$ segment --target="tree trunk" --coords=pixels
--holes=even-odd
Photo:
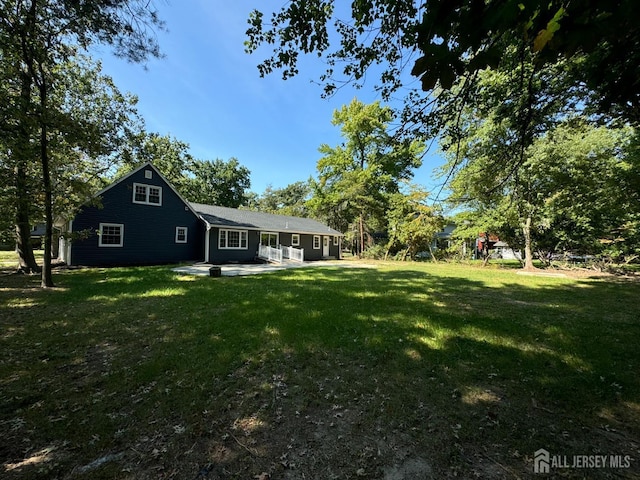
[[[359,221],[360,245],[360,250],[359,257],[361,257],[362,258],[364,250],[364,231],[363,216],[364,215],[360,214]]]
[[[34,273],[39,271],[40,269],[36,262],[31,242],[29,217],[27,211],[26,216],[23,208],[18,207],[16,219],[16,253],[18,254],[19,270],[24,273]]]
[[[438,263],[438,260],[437,260],[432,247],[432,243],[430,242],[428,245],[429,252],[431,259],[432,262],[437,263]]]
[[[16,250],[19,260],[19,270],[25,273],[34,273],[39,271],[31,243],[30,208],[29,190],[27,186],[28,181],[23,162],[19,158],[16,170],[16,190],[17,194],[16,213]]]
[[[44,253],[41,284],[42,288],[54,287],[52,276],[51,265],[51,249],[53,229],[53,196],[48,153],[47,122],[47,83],[45,74],[41,69],[41,82],[39,86],[40,100],[40,155],[43,179],[43,186],[45,197],[45,219],[46,229],[44,243]]]
[[[523,225],[523,234],[525,242],[525,260],[524,270],[534,270],[536,269],[533,264],[532,250],[531,237],[531,218],[532,217],[528,216],[525,221]]]
[[[31,243],[31,235],[30,208],[32,203],[31,192],[27,173],[28,153],[30,141],[29,114],[31,99],[31,91],[32,83],[31,78],[28,74],[22,73],[21,78],[20,113],[22,118],[19,119],[16,135],[16,145],[12,150],[12,154],[16,160],[15,175],[16,199],[16,249],[19,259],[19,270],[26,273],[34,273],[40,271],[36,261]]]
[[[487,265],[488,264],[490,259],[489,252],[489,235],[487,232],[485,235],[485,240],[483,244],[482,251],[483,263],[483,267]]]

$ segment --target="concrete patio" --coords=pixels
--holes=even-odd
[[[177,267],[172,270],[178,273],[192,275],[209,276],[209,269],[212,267],[220,267],[222,276],[241,276],[263,274],[282,270],[298,268],[321,267],[363,268],[375,268],[374,265],[342,260],[330,261],[296,262],[289,261],[279,264],[274,263],[254,264],[211,264],[199,263]]]

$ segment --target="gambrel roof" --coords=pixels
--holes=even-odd
[[[334,235],[342,236],[342,233],[327,226],[313,219],[267,213],[194,203],[190,203],[191,208],[197,212],[210,226],[279,232],[289,232],[299,234]]]

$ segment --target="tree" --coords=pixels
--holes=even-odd
[[[274,189],[270,184],[255,202],[254,208],[259,211],[299,217],[308,217],[309,213],[307,205],[311,191],[310,181],[297,181],[283,188]]]
[[[393,118],[393,112],[387,107],[383,107],[377,102],[366,106],[355,98],[351,103],[334,112],[332,123],[340,128],[345,143],[334,148],[323,144],[319,150],[323,155],[317,165],[319,180],[313,183],[314,190],[310,205],[316,214],[324,218],[337,229],[345,231],[350,223],[357,223],[359,234],[359,254],[364,250],[366,223],[384,222],[384,213],[386,209],[386,195],[398,192],[398,181],[410,179],[413,174],[412,169],[419,167],[424,147],[421,142],[397,141],[389,132],[389,125]]]
[[[459,90],[466,88],[467,104],[454,116],[449,117],[443,124],[441,147],[448,159],[441,171],[449,182],[453,193],[451,201],[460,204],[474,204],[475,209],[484,213],[484,223],[492,227],[514,225],[500,220],[517,218],[523,241],[525,268],[533,269],[532,240],[532,223],[537,213],[543,193],[527,168],[532,145],[546,132],[575,113],[579,95],[567,80],[573,62],[561,61],[541,69],[535,69],[534,59],[530,54],[509,47],[503,52],[502,69],[489,69],[479,72],[473,88],[465,87],[464,81],[444,96],[456,97]]]
[[[640,181],[639,171],[634,168],[629,152],[633,131],[629,128],[614,128],[610,126],[595,126],[580,118],[572,118],[546,134],[532,147],[527,167],[528,174],[535,180],[542,200],[541,212],[542,224],[535,240],[539,249],[549,254],[566,251],[589,254],[613,253],[613,249],[617,250],[617,257],[634,254],[634,250],[640,247],[632,231],[632,227],[640,212],[640,207],[636,201],[639,193],[633,184],[638,185]]]
[[[120,157],[132,134],[140,128],[140,121],[136,109],[137,99],[134,95],[121,93],[111,78],[102,74],[100,64],[87,57],[77,56],[57,67],[59,81],[50,99],[57,116],[49,131],[50,167],[53,186],[53,206],[58,218],[70,218],[76,211],[78,207],[89,200],[95,192],[104,186],[102,180],[120,161]]]
[[[194,160],[189,151],[189,144],[169,135],[161,135],[157,133],[151,133],[144,131],[139,131],[130,137],[122,156],[122,164],[114,176],[119,177],[147,162],[153,163],[168,181],[185,197],[189,191],[191,171]]]
[[[476,137],[469,139],[468,162],[456,174],[451,183],[457,205],[469,208],[472,212],[470,224],[476,231],[496,234],[504,241],[515,247],[520,245],[524,250],[525,268],[532,269],[534,249],[549,254],[567,251],[592,254],[602,253],[607,246],[621,241],[621,232],[636,219],[640,208],[632,202],[637,193],[619,181],[623,178],[631,178],[629,171],[631,165],[624,153],[632,132],[627,128],[616,128],[592,125],[585,118],[569,118],[538,138],[526,151],[526,159],[517,176],[501,183],[499,189],[483,190],[481,185],[492,185],[494,174],[486,163],[491,161],[491,157],[472,152],[483,142]],[[638,182],[637,172],[633,175]]]
[[[194,159],[189,152],[189,144],[168,135],[163,135],[141,131],[132,136],[122,157],[122,164],[115,176],[121,176],[147,162],[153,163],[165,177],[185,199],[195,202],[236,208],[247,201],[246,191],[250,186],[250,171],[233,158],[226,162],[219,159],[211,161]]]
[[[101,178],[112,167],[125,140],[138,120],[135,108],[137,100],[134,96],[122,94],[113,83],[112,79],[101,74],[101,66],[87,57],[75,56],[57,67],[55,71],[57,80],[56,87],[51,94],[49,115],[52,119],[48,132],[48,138],[51,180],[53,188],[52,203],[58,218],[66,218],[94,192],[102,187]],[[30,232],[31,223],[44,223],[45,207],[39,181],[40,173],[39,165],[33,162],[17,167],[20,159],[5,149],[0,162],[6,175],[6,182],[0,200],[3,219],[10,220],[14,233],[10,235],[11,241],[15,241],[15,218],[21,202],[28,203],[26,234]],[[17,194],[16,173],[20,169],[27,175],[21,182],[23,195],[29,193],[28,200]],[[31,251],[31,243],[28,237],[19,243],[26,242],[22,256]],[[22,269],[34,269],[23,260]],[[3,237],[7,236],[7,225],[2,225]]]
[[[28,235],[24,232],[29,223],[27,202],[31,193],[23,182],[27,167],[34,157],[40,161],[46,224],[42,278],[42,287],[54,286],[51,275],[51,242],[53,227],[53,207],[54,187],[51,176],[50,131],[61,126],[55,123],[60,118],[51,102],[59,77],[56,68],[79,50],[85,50],[91,45],[97,42],[113,45],[116,53],[133,61],[141,61],[151,55],[159,56],[158,47],[154,37],[149,32],[149,27],[162,25],[150,3],[143,0],[99,0],[91,2],[40,0],[21,0],[14,2],[3,2],[0,6],[0,67],[5,77],[13,80],[13,94],[17,108],[8,113],[13,121],[14,143],[6,146],[16,161],[16,193],[19,199],[17,212],[18,249],[25,248]],[[31,263],[28,253],[23,259]]]
[[[220,159],[209,161],[194,160],[190,165],[190,170],[194,176],[187,181],[186,196],[190,201],[207,204],[236,208],[246,203],[248,199],[246,192],[250,187],[250,173],[249,169],[241,165],[235,157],[226,162]]]
[[[417,4],[412,0],[354,0],[349,11],[341,10],[334,0],[293,0],[271,15],[267,23],[262,12],[255,10],[250,14],[246,45],[247,52],[255,52],[263,43],[273,48],[272,54],[258,66],[260,74],[265,75],[280,69],[285,79],[297,74],[299,54],[313,53],[324,58],[328,67],[322,78],[326,94],[331,94],[343,82],[361,83],[368,72],[381,66],[378,86],[385,100],[405,85],[408,71],[419,79],[422,90],[430,93],[437,85],[446,91],[463,80],[472,86],[476,73],[488,68],[500,67],[505,44],[535,54],[535,70],[557,62],[559,57],[572,58],[576,55],[585,55],[585,64],[572,72],[573,85],[585,84],[591,91],[600,112],[615,115],[635,123],[640,121],[640,37],[640,27],[636,19],[636,3],[632,0],[606,2],[549,0],[488,1],[466,0],[431,0]],[[407,96],[409,106],[416,100],[415,92]],[[421,110],[413,110],[414,119],[421,119]]]
[[[433,252],[431,252],[431,244],[437,232],[444,227],[444,219],[436,207],[427,204],[429,193],[419,187],[411,186],[407,194],[399,192],[391,195],[387,212],[388,232],[389,239],[387,244],[385,258],[394,250],[403,249],[402,260],[408,256],[413,260],[420,251],[429,250],[433,259]]]

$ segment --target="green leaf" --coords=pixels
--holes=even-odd
[[[542,50],[553,37],[555,32],[557,32],[560,28],[560,21],[565,13],[565,9],[561,7],[556,13],[552,19],[547,23],[547,27],[539,32],[534,41],[534,52],[538,52]]]

